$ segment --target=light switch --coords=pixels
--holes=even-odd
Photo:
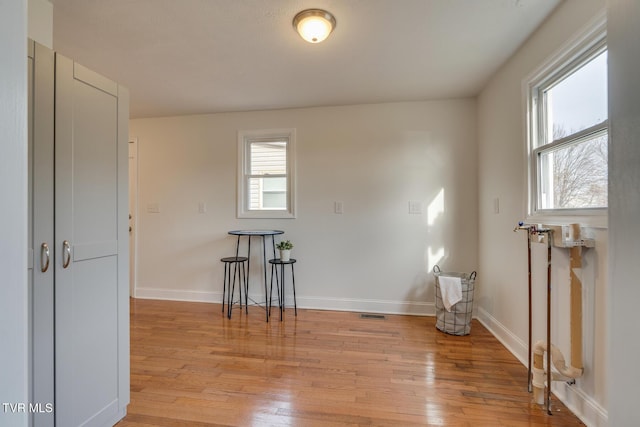
[[[343,202],[341,201],[335,201],[334,204],[334,213],[337,214],[343,214]]]
[[[419,201],[409,201],[409,214],[413,214],[418,215],[422,214],[422,203]]]
[[[206,204],[204,201],[200,201],[198,205],[198,211],[201,215],[202,214],[206,213],[207,209]]]
[[[499,214],[500,210],[500,201],[498,197],[495,197],[493,201],[493,210],[494,214]]]
[[[150,213],[160,213],[160,208],[158,203],[149,203],[147,206],[147,212]]]

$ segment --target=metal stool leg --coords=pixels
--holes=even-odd
[[[227,316],[230,320],[232,312],[233,297],[235,292],[235,280],[236,276],[234,272],[233,281],[233,287],[231,284],[231,267],[229,267],[229,286],[230,290],[228,294],[228,311]]]
[[[238,277],[239,293],[239,305],[241,309],[243,305],[242,302],[242,290],[241,271],[241,267],[243,266],[238,266],[239,262],[236,262],[236,268],[234,274],[234,284],[235,282],[235,278],[236,272]]]
[[[264,277],[264,283],[265,299],[266,299],[268,295],[267,288],[267,270],[266,243],[266,238],[263,234],[262,239],[262,244],[263,248],[262,251],[263,255]],[[266,309],[266,320],[268,323],[269,319],[269,311],[270,310]]]
[[[234,261],[235,266],[234,267],[233,280],[231,283],[231,269],[229,266],[229,285],[230,289],[228,300],[228,318],[232,318],[231,317],[234,301],[236,279],[238,283],[239,295],[238,305],[242,308],[243,302],[242,289],[244,285],[245,289],[245,299],[246,297],[246,274],[244,261]],[[248,315],[248,307],[245,302],[245,310]],[[237,264],[241,264],[240,266]]]
[[[222,306],[222,311],[224,314],[225,300],[227,292],[227,267],[228,265],[225,261],[224,266],[223,286]]]
[[[271,236],[272,244],[273,258],[276,259],[275,239],[274,236]],[[274,264],[273,267],[275,267],[276,283],[277,284],[279,283],[278,270],[277,265]],[[272,275],[274,271],[274,270],[272,267]],[[278,293],[278,297],[280,294],[281,293]],[[278,288],[278,292],[280,291]],[[279,300],[280,302],[280,297]]]
[[[295,282],[294,269],[294,265],[292,262],[291,267],[292,279],[292,283],[294,298],[294,304],[295,316],[297,316],[297,308],[296,295]]]
[[[267,301],[267,307],[270,317],[271,312],[272,298],[273,289],[274,271],[275,265],[272,264],[271,272],[270,285],[269,295]],[[278,290],[278,294],[279,296],[279,292]]]
[[[229,317],[230,319],[231,313],[231,307],[233,300],[232,276],[232,267],[231,263],[228,263],[227,274],[227,317]]]
[[[268,301],[268,307],[269,315],[270,317],[272,303],[273,299],[272,298],[273,285],[274,281],[274,275],[275,279],[278,301],[279,310],[282,304],[281,299],[280,283],[278,277],[277,270],[277,266],[274,264],[272,264],[271,278],[269,294]]]
[[[280,264],[281,269],[280,280],[281,289],[280,296],[281,296],[280,301],[280,321],[284,320],[283,319],[283,314],[285,307],[285,289],[284,264]]]
[[[249,279],[248,277],[250,273],[251,248],[251,236],[248,236],[247,239],[248,240],[247,245],[247,275],[246,284],[245,301],[245,305],[248,306],[248,283]]]
[[[247,274],[246,267],[244,262],[242,262],[242,271],[243,283],[245,291],[245,312],[248,316],[248,279]]]

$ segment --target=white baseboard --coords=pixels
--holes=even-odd
[[[606,427],[608,424],[608,415],[606,410],[585,393],[576,385],[569,385],[564,382],[554,382],[552,385],[552,390],[555,396],[586,425],[590,427]],[[524,342],[485,310],[479,307],[477,319],[520,361],[526,368],[528,362],[527,351],[527,344]],[[528,386],[523,383],[523,387]]]
[[[565,406],[575,414],[589,427],[608,427],[608,412],[603,408],[589,396],[584,393],[580,388],[575,385],[569,385],[564,382],[554,382],[552,386],[552,390],[555,396],[565,404]]]
[[[519,360],[523,365],[527,366],[528,362],[527,351],[527,343],[524,342],[482,308],[478,308],[477,315],[477,319]]]
[[[378,300],[339,298],[307,297],[297,297],[297,308],[328,310],[366,312],[392,314],[401,314],[427,316],[435,315],[435,303]],[[134,298],[216,303],[220,303],[222,298],[222,292],[212,292],[137,287],[134,293]],[[255,295],[250,294],[250,298],[256,301],[264,301],[263,294]],[[288,294],[286,305],[293,306],[293,297]]]
[[[222,293],[218,292],[212,292],[181,290],[137,287],[135,288],[133,298],[148,299],[169,300],[178,301],[199,302],[220,303],[222,299]]]
[[[339,298],[305,297],[297,297],[297,304],[299,308],[319,309],[341,311],[348,311],[378,313],[391,314],[400,314],[424,316],[431,316],[435,315],[435,303],[379,300]],[[287,299],[286,305],[293,305],[293,300]]]

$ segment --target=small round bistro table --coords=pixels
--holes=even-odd
[[[227,233],[231,235],[237,236],[236,258],[239,256],[240,242],[241,237],[247,237],[247,276],[245,292],[245,308],[247,311],[248,299],[248,278],[250,269],[251,237],[262,237],[262,243],[263,264],[264,274],[264,284],[265,300],[269,297],[267,290],[267,265],[266,242],[268,237],[271,237],[273,256],[275,259],[275,236],[278,235],[285,234],[283,230],[253,229],[251,230],[232,230]],[[266,301],[265,305],[266,317],[266,321],[269,322],[269,301]]]

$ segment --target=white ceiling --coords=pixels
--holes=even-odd
[[[146,117],[217,112],[240,111],[465,97],[476,95],[491,76],[558,4],[561,0],[125,0],[54,0],[54,49],[128,87],[131,94],[131,117]],[[330,37],[321,44],[307,44],[293,31],[292,20],[295,14],[305,8],[323,8],[335,14],[337,27]]]

